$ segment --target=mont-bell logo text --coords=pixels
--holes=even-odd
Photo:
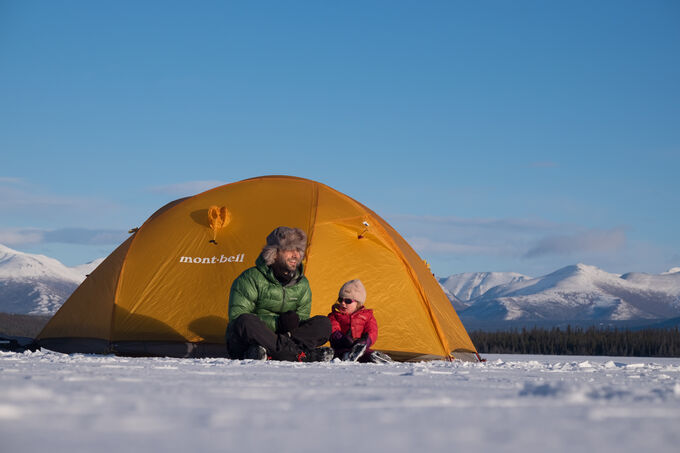
[[[216,256],[208,257],[196,257],[184,256],[180,257],[179,261],[180,263],[201,264],[211,264],[234,263],[240,263],[244,261],[245,253],[229,256],[221,255],[220,257]]]

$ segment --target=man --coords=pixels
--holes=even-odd
[[[300,229],[280,226],[267,236],[265,245],[254,266],[244,271],[232,284],[229,299],[229,322],[226,335],[227,347],[232,358],[265,360],[269,357],[276,360],[299,361],[330,361],[333,357],[333,349],[319,347],[328,341],[331,331],[331,321],[323,315],[310,318],[311,304],[311,292],[307,278],[303,274],[302,260],[307,244],[306,234]]]

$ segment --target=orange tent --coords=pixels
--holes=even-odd
[[[158,210],[102,263],[77,289],[45,327],[36,340],[46,348],[64,352],[118,353],[123,355],[224,356],[228,298],[231,283],[243,271],[253,265],[265,242],[266,236],[277,226],[299,227],[307,232],[309,245],[305,259],[305,272],[310,282],[313,298],[312,315],[328,314],[341,285],[348,280],[358,278],[366,285],[368,295],[366,306],[373,309],[379,325],[379,338],[374,347],[399,360],[450,358],[477,360],[476,350],[451,304],[424,262],[400,235],[378,215],[353,199],[321,183],[290,176],[264,176],[221,186],[194,196],[174,201]]]

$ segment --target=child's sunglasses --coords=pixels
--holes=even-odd
[[[354,300],[349,298],[346,298],[342,299],[338,299],[339,304],[341,302],[347,304],[345,305],[349,305],[357,301]]]

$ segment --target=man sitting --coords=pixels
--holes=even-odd
[[[276,360],[297,361],[331,361],[334,353],[332,349],[319,347],[328,341],[331,331],[331,321],[325,316],[310,317],[312,296],[308,280],[303,273],[302,259],[307,246],[306,233],[300,229],[281,226],[270,233],[266,240],[266,244],[256,260],[255,266],[246,270],[233,282],[230,292],[228,309],[229,321],[226,336],[227,347],[231,358],[265,360],[269,358]]]

